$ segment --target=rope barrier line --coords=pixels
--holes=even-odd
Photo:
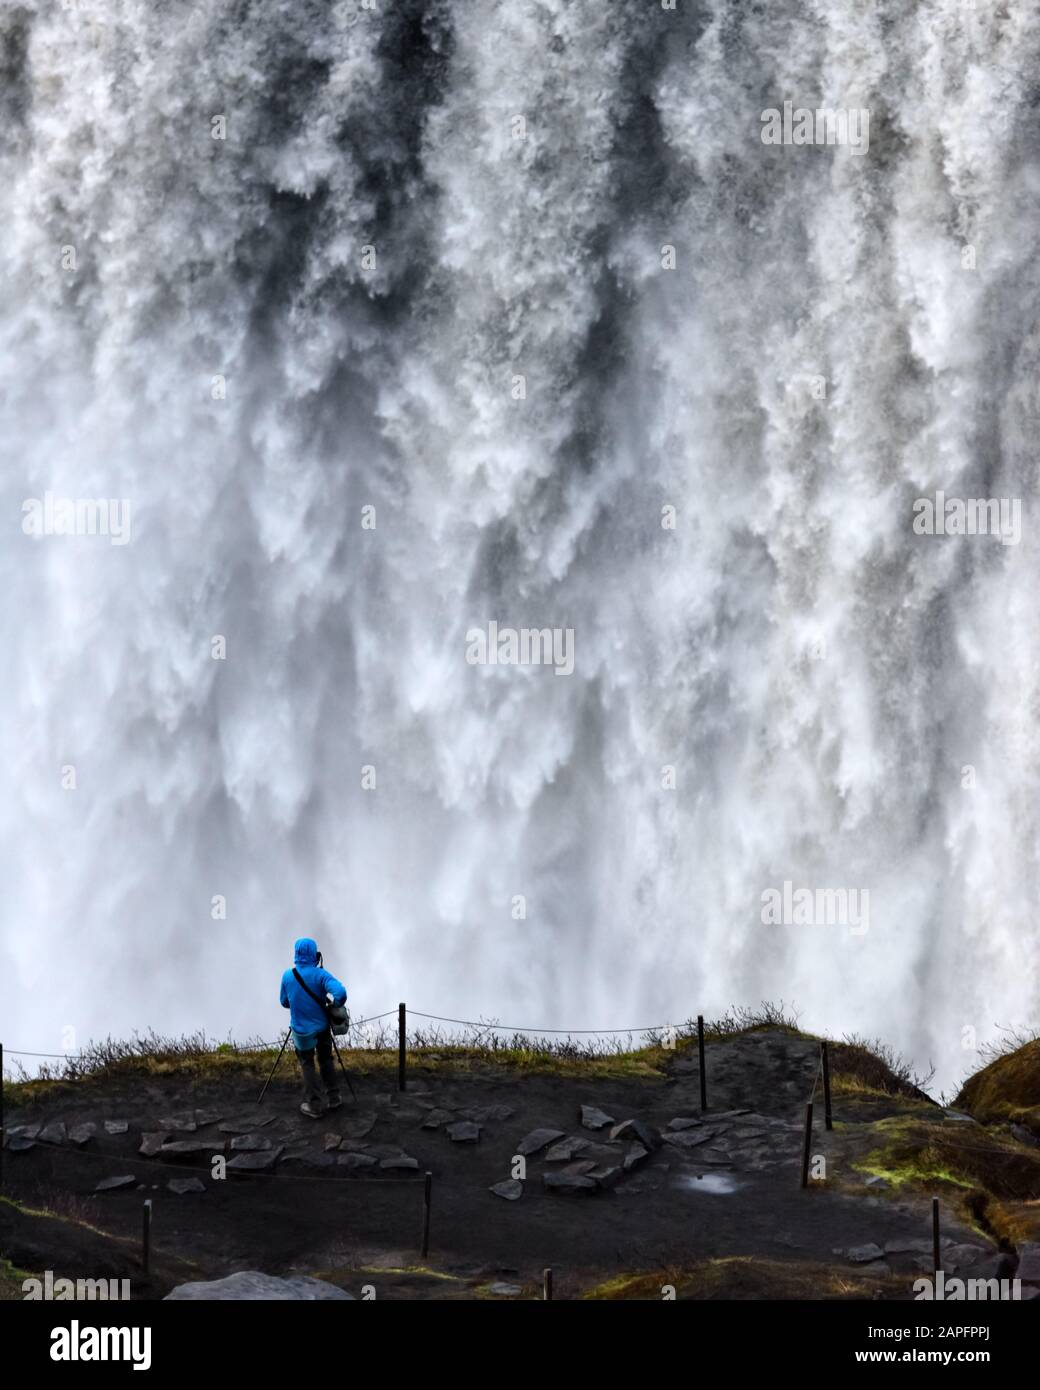
[[[267,1173],[244,1170],[232,1170],[236,1177],[269,1178],[292,1182],[376,1183],[381,1186],[388,1185],[415,1185],[424,1180],[424,1172],[418,1169],[415,1178],[350,1178],[276,1172]],[[73,1158],[86,1158],[106,1163],[110,1167],[122,1160],[123,1155],[113,1155],[67,1147],[57,1142],[35,1139],[33,1143]],[[149,1168],[178,1172],[182,1177],[199,1177],[198,1172],[192,1172],[189,1165],[166,1162],[137,1154],[125,1159],[127,1165],[145,1165]]]
[[[513,1025],[505,1025],[433,1015],[408,1007],[408,1015],[433,1020],[468,1026],[491,1032],[509,1032],[533,1035],[539,1034],[572,1035],[612,1035],[658,1032],[673,1026],[669,1024],[663,1024],[617,1028],[591,1029],[568,1029]]]

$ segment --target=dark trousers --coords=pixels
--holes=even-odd
[[[331,1029],[317,1036],[316,1047],[307,1052],[297,1052],[302,1075],[305,1100],[319,1106],[324,1102],[318,1079],[318,1068],[320,1071],[321,1083],[330,1100],[338,1097],[338,1077],[334,1060]],[[315,1062],[317,1057],[317,1069]]]

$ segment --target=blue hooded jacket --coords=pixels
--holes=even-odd
[[[282,977],[280,992],[280,1004],[290,1010],[290,1024],[294,1034],[294,1042],[298,1049],[309,1050],[317,1036],[326,1031],[329,1025],[327,1017],[317,1002],[299,985],[291,970],[286,970]],[[341,1005],[346,1001],[347,992],[343,984],[317,963],[317,944],[312,938],[300,938],[294,944],[294,966],[310,990],[321,999],[331,994],[333,1004]]]

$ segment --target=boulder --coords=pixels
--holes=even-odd
[[[595,1181],[587,1175],[564,1172],[552,1172],[543,1175],[543,1185],[545,1189],[565,1195],[588,1195],[596,1193],[599,1189]]]
[[[450,1124],[446,1127],[447,1136],[455,1143],[474,1143],[480,1140],[480,1126],[468,1119]]]
[[[136,1177],[132,1175],[119,1175],[103,1179],[96,1184],[94,1191],[98,1193],[128,1188],[136,1185]]]
[[[253,1271],[241,1271],[219,1280],[188,1283],[175,1287],[164,1301],[356,1301],[349,1293],[327,1282],[304,1276],[281,1278]]]
[[[39,1137],[40,1143],[59,1144],[66,1142],[67,1134],[65,1123],[61,1121],[51,1121],[40,1130]]]
[[[523,1156],[528,1156],[536,1153],[559,1140],[565,1138],[565,1132],[547,1128],[537,1128],[523,1137],[516,1146],[516,1153]]]
[[[521,1181],[514,1179],[508,1179],[492,1185],[488,1191],[508,1201],[515,1201],[521,1197],[523,1190],[523,1185]]]
[[[580,1109],[580,1122],[583,1127],[592,1130],[601,1130],[615,1123],[614,1119],[598,1107],[590,1104],[581,1104]]]

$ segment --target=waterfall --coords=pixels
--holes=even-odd
[[[296,935],[315,936],[360,1014],[397,1007],[546,1028],[629,1027],[783,998],[815,1030],[880,1035],[952,1087],[999,1025],[1035,1024],[1038,995],[1039,556],[1033,523],[1040,407],[1038,73],[1040,14],[1030,1],[884,0],[867,7],[713,0],[615,5],[588,0],[174,0],[11,0],[0,13],[0,475],[3,492],[3,1042],[51,1052],[141,1028],[278,1036],[277,983]],[[1020,500],[1021,539],[915,532],[915,502],[936,497]],[[869,147],[765,142],[762,113],[785,105],[869,112]],[[572,632],[574,669],[467,659],[473,632],[490,627]],[[869,893],[869,924],[764,922],[763,895],[787,886]],[[130,535],[27,533],[28,503],[85,517],[103,499],[126,506]]]

